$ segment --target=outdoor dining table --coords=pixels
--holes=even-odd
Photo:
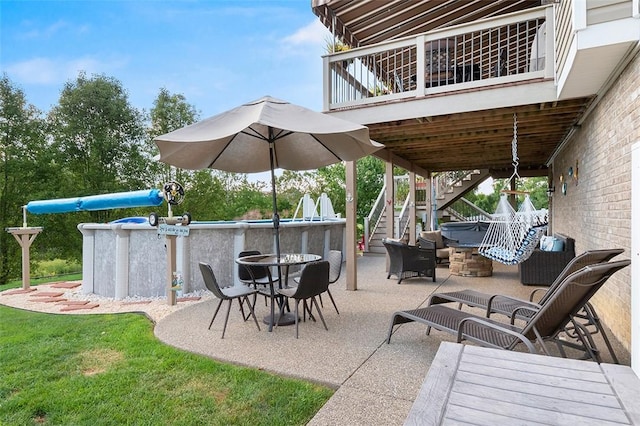
[[[289,272],[290,266],[302,265],[322,259],[322,256],[311,254],[293,254],[289,253],[278,256],[275,254],[265,254],[245,256],[237,258],[236,261],[239,265],[267,267],[270,291],[270,314],[264,317],[263,322],[269,325],[269,331],[272,331],[275,320],[275,304],[277,296],[274,286],[274,281],[270,268],[275,266],[278,270],[279,282],[280,288],[288,287]],[[278,325],[289,325],[295,323],[294,314],[286,313],[278,319]],[[252,273],[251,268],[248,268],[250,274]],[[286,303],[282,299],[280,303]]]

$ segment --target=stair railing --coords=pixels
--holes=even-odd
[[[460,221],[481,221],[483,220],[488,221],[492,220],[491,214],[478,207],[464,197],[462,197],[449,206],[446,210],[450,215]]]
[[[364,220],[364,251],[367,252],[369,251],[369,244],[371,239],[379,225],[382,218],[385,207],[385,201],[384,203],[386,188],[384,184],[376,200],[373,205],[371,210],[368,216]],[[371,224],[373,224],[373,228],[371,228]]]
[[[436,197],[440,197],[443,193],[444,194],[448,192],[455,186],[460,182],[467,178],[469,175],[478,173],[478,170],[472,170],[470,171],[455,171],[441,172],[434,176],[436,192]]]
[[[395,238],[402,238],[406,234],[409,224],[409,210],[410,194],[408,194],[397,218],[395,218]]]

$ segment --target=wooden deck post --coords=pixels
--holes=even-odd
[[[356,161],[346,162],[346,202],[345,206],[346,214],[346,270],[346,290],[357,290],[357,262],[356,243],[357,235],[356,231],[357,227],[356,219],[357,199],[357,189],[356,182],[357,178]]]

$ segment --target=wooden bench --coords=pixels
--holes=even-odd
[[[443,342],[436,355],[418,395],[405,421],[405,425],[426,425],[459,424],[467,420],[475,425],[552,424],[598,425],[605,424],[640,425],[640,381],[630,367],[612,364],[598,364],[594,362],[560,358]]]

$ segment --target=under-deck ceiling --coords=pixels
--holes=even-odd
[[[512,142],[514,134],[514,112],[517,118],[517,151],[521,176],[544,174],[547,162],[564,138],[578,122],[593,98],[580,98],[569,100],[489,110],[476,111],[372,124],[368,124],[371,138],[385,145],[388,151],[428,171],[434,172],[456,170],[491,169],[495,172],[509,175],[512,170]]]
[[[449,26],[527,9],[541,5],[543,0],[379,0],[312,0],[312,9],[326,27],[333,30],[338,37],[351,46],[363,46],[429,31]]]

